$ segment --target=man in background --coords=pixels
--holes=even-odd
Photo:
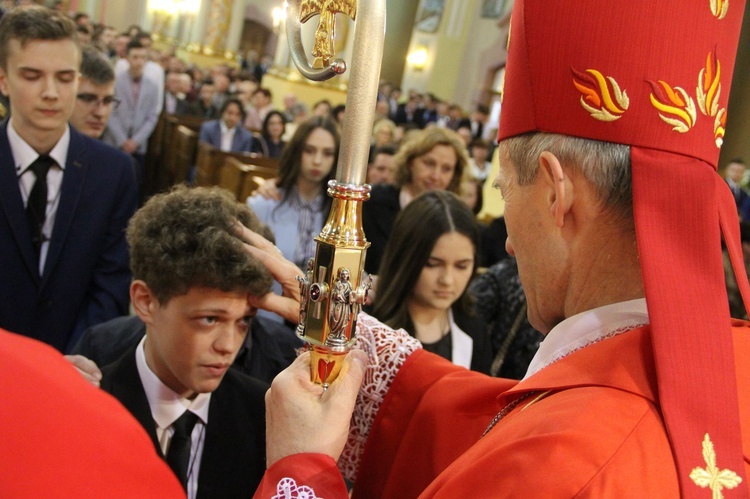
[[[86,328],[127,313],[130,275],[124,230],[137,205],[137,195],[131,160],[125,155],[78,132],[68,124],[76,103],[81,52],[76,40],[74,22],[57,12],[39,6],[11,10],[0,23],[0,91],[11,99],[12,118],[0,126],[0,262],[0,327],[46,342],[63,352],[68,351]]]
[[[395,175],[393,161],[393,157],[396,153],[395,147],[391,146],[383,146],[376,148],[373,152],[373,161],[368,165],[367,176],[367,183],[371,185],[382,184],[380,183],[393,184]]]
[[[746,169],[746,165],[742,159],[734,158],[727,166],[725,172],[725,179],[731,190],[734,198],[739,217],[743,220],[750,220],[750,196],[745,190],[742,185]]]
[[[134,158],[136,162],[136,173],[139,189],[143,188],[145,176],[145,157],[147,149],[148,140],[156,125],[161,111],[160,104],[162,100],[158,83],[146,75],[144,69],[147,61],[148,51],[139,41],[135,40],[128,43],[127,54],[128,68],[123,72],[116,72],[115,79],[115,95],[121,104],[113,110],[104,140],[108,143],[120,149]]]
[[[78,131],[87,136],[96,139],[100,139],[108,123],[112,110],[117,108],[120,101],[114,97],[114,82],[115,78],[112,66],[97,50],[87,47],[82,50],[81,75],[74,109],[69,121]]]

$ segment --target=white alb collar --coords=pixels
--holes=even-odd
[[[649,323],[647,307],[645,298],[641,298],[624,302],[615,303],[583,312],[570,317],[557,324],[545,337],[530,364],[524,379],[528,378],[545,367],[575,351],[597,341]]]

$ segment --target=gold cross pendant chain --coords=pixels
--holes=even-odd
[[[498,422],[502,419],[524,400],[537,393],[536,391],[531,391],[522,395],[505,406],[493,419],[483,433],[480,438],[484,437],[490,430],[496,426]],[[545,397],[552,392],[552,390],[548,390],[539,394],[527,405],[521,409],[521,411]]]
[[[480,438],[484,437],[488,432],[494,428],[497,423],[523,401],[536,392],[532,391],[524,394],[523,395],[507,404],[492,420],[481,436]]]

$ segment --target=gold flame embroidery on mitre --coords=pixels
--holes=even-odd
[[[710,0],[710,6],[712,14],[719,20],[723,19],[726,15],[728,10],[729,0]]]
[[[666,123],[672,126],[674,131],[682,133],[686,133],[694,126],[697,115],[694,101],[682,87],[672,87],[666,82],[659,80],[658,83],[647,81],[652,89],[650,96],[650,100],[653,106],[658,110],[660,118]]]
[[[626,91],[622,90],[614,78],[605,76],[599,71],[590,68],[583,72],[572,69],[573,75],[573,84],[582,94],[580,101],[582,106],[593,118],[603,121],[610,122],[619,119],[629,107],[629,100]]]
[[[707,116],[715,117],[718,111],[719,104],[718,103],[721,92],[721,65],[714,50],[707,55],[706,63],[706,67],[702,69],[699,74],[696,95],[701,112]]]
[[[697,467],[692,470],[690,474],[691,480],[697,485],[702,488],[709,488],[712,492],[713,499],[719,499],[723,498],[722,489],[734,489],[742,482],[742,478],[729,469],[719,470],[716,464],[716,453],[712,441],[706,432],[702,445],[702,454],[707,468],[701,468]]]
[[[717,148],[721,148],[723,144],[723,139],[725,134],[726,118],[726,108],[721,108],[717,114],[714,123],[714,135]]]

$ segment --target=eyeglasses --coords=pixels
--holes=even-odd
[[[99,98],[96,94],[88,93],[82,93],[77,95],[77,99],[83,103],[90,106],[94,105],[98,107],[100,105],[108,106],[112,106],[113,109],[117,109],[121,101],[113,96],[107,96],[103,98]]]

